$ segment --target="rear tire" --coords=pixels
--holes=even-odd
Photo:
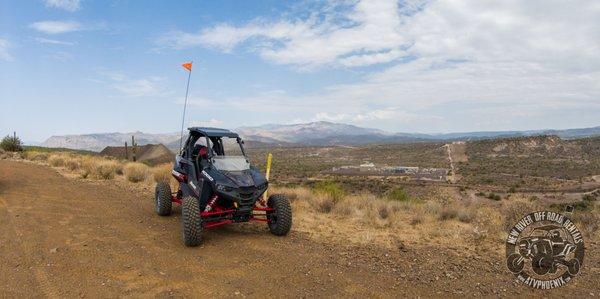
[[[171,189],[169,184],[165,182],[160,182],[156,184],[155,191],[155,197],[156,211],[158,215],[163,216],[167,216],[171,214],[172,208]]]
[[[202,220],[200,214],[200,210],[199,203],[198,199],[190,196],[186,196],[188,197],[183,198],[182,207],[182,231],[184,244],[189,247],[192,247],[200,245],[201,241],[203,227],[202,226]]]
[[[275,194],[268,198],[267,206],[275,210],[272,212],[267,212],[268,225],[270,232],[274,235],[281,236],[285,235],[290,231],[292,224],[292,212],[291,205],[288,199],[283,195],[279,194]]]
[[[535,273],[539,275],[544,275],[546,274],[552,269],[553,265],[553,259],[551,254],[542,252],[537,254],[532,258],[532,268]]]

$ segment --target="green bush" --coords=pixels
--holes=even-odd
[[[23,151],[22,144],[21,140],[17,137],[16,136],[12,137],[7,135],[8,136],[4,137],[0,143],[0,148],[1,148],[5,151],[15,152],[18,151]]]
[[[501,196],[497,194],[493,193],[489,193],[487,197],[487,198],[492,200],[499,201],[501,200]]]
[[[345,196],[345,192],[344,191],[337,183],[329,181],[321,181],[316,183],[314,187],[314,191],[317,193],[329,195],[336,202],[340,200]]]
[[[594,195],[590,194],[585,194],[582,196],[582,200],[585,201],[589,202],[597,200],[596,199],[596,197]]]
[[[387,194],[387,198],[391,200],[400,201],[408,201],[410,198],[406,192],[402,187],[395,187]]]

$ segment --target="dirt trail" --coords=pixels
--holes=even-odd
[[[0,297],[185,297],[206,295],[212,297],[261,297],[268,295],[279,297],[387,297],[496,296],[508,297],[557,295],[588,296],[595,289],[590,287],[599,280],[597,255],[592,255],[584,267],[584,273],[569,285],[551,293],[531,290],[515,283],[511,275],[507,274],[502,261],[493,255],[465,256],[456,250],[436,248],[405,249],[388,251],[376,248],[358,248],[347,245],[314,242],[296,232],[284,238],[274,237],[259,223],[225,227],[206,233],[204,246],[186,249],[181,243],[179,209],[170,217],[156,217],[153,208],[152,196],[149,192],[141,195],[106,182],[88,182],[64,178],[50,168],[33,164],[1,160],[0,166]]]

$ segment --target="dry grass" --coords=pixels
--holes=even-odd
[[[33,151],[26,151],[24,155],[26,159],[34,161],[46,161],[48,158],[48,153]]]
[[[152,168],[152,175],[155,182],[168,182],[170,181],[172,177],[171,173],[172,169],[172,165],[170,164],[162,164]]]
[[[53,154],[49,156],[47,160],[50,165],[54,167],[61,167],[65,165],[65,156],[61,154]]]
[[[498,248],[505,241],[507,232],[522,216],[532,211],[549,208],[543,205],[541,200],[531,201],[528,196],[515,193],[507,200],[498,201],[478,200],[472,202],[459,197],[453,188],[437,187],[431,192],[416,195],[403,189],[397,188],[388,193],[377,196],[369,192],[359,193],[346,193],[339,185],[329,182],[318,184],[314,189],[306,187],[270,187],[269,194],[282,193],[291,200],[294,216],[294,230],[306,233],[313,238],[327,241],[335,240],[360,244],[376,244],[391,248],[398,247],[398,244],[436,244],[474,250],[473,244]],[[162,181],[170,181],[172,186],[177,186],[171,175],[171,165],[163,164],[152,168],[140,163],[124,163],[116,160],[99,157],[57,153],[26,152],[25,157],[30,160],[45,161],[52,166],[64,166],[71,171],[77,171],[85,178],[107,180],[122,172],[127,181],[137,183],[143,182],[149,184]],[[574,220],[587,237],[597,238],[600,220],[598,207],[573,215]]]
[[[108,180],[113,179],[116,173],[117,168],[119,167],[119,163],[113,160],[109,160],[101,158],[89,157],[85,157],[82,163],[81,172],[81,176],[84,178],[92,178]]]
[[[144,181],[149,177],[150,171],[148,166],[144,164],[135,162],[125,164],[123,171],[126,179],[131,182],[136,183]]]
[[[72,171],[74,171],[80,168],[81,164],[80,159],[72,157],[66,160],[65,163],[66,168]]]
[[[352,242],[360,244],[377,244],[393,248],[398,241],[409,244],[427,244],[433,242],[449,246],[469,248],[469,243],[497,247],[505,241],[507,231],[505,227],[513,224],[528,211],[537,207],[526,198],[515,196],[510,200],[499,203],[490,201],[472,202],[453,197],[451,192],[447,192],[443,189],[426,198],[403,200],[390,200],[387,195],[384,199],[369,193],[343,196],[336,201],[331,196],[303,187],[296,188],[272,188],[269,194],[282,193],[295,199],[292,202],[295,220],[294,225],[295,229],[307,233],[313,237],[325,240],[338,239],[343,242]],[[577,219],[581,222],[595,222],[592,217]],[[592,233],[598,232],[592,224]]]

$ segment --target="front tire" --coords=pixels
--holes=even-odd
[[[200,245],[201,241],[203,227],[202,226],[202,220],[200,214],[200,210],[199,203],[198,199],[190,196],[186,196],[183,200],[182,205],[182,231],[184,244],[189,247],[192,247]]]
[[[160,182],[156,184],[155,191],[155,197],[156,211],[158,215],[163,216],[167,216],[171,214],[172,208],[171,189],[169,184],[165,182]]]
[[[267,213],[268,225],[270,232],[274,235],[281,236],[285,235],[290,231],[292,224],[292,210],[291,205],[288,199],[284,195],[276,194],[269,197],[267,204],[267,206],[275,210]]]
[[[515,274],[517,274],[521,272],[524,268],[525,262],[522,256],[518,253],[512,253],[507,259],[507,266],[510,271]]]
[[[552,268],[553,266],[553,262],[552,255],[547,253],[537,253],[532,259],[532,268],[535,273],[539,275],[544,275],[548,273]]]
[[[568,271],[571,275],[576,275],[579,273],[580,269],[580,263],[578,259],[576,258],[574,258],[567,263]]]

